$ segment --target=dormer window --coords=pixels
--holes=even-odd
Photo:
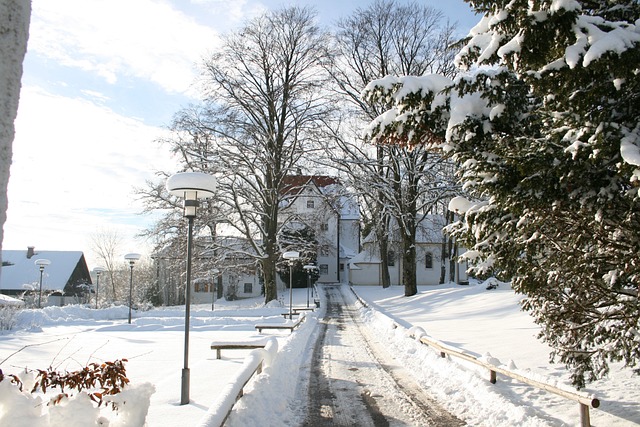
[[[315,207],[315,201],[311,199],[307,200],[307,208],[310,209],[314,209]]]

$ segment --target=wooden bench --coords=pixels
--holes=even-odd
[[[259,324],[255,325],[256,330],[260,333],[264,330],[287,330],[287,329],[291,332],[300,325],[304,318],[302,317],[292,323],[271,323]]]
[[[288,312],[284,313],[282,313],[282,315],[286,320],[286,318],[290,317]],[[292,316],[299,316],[300,314],[299,312],[295,312],[295,310],[292,314]]]
[[[313,307],[295,307],[292,309],[295,314],[299,314],[300,312],[307,311],[313,311],[316,309]]]
[[[224,349],[226,350],[231,349],[249,349],[264,348],[269,341],[268,338],[259,338],[257,339],[237,341],[215,341],[211,343],[211,350],[216,349],[216,358],[221,360],[221,350]]]

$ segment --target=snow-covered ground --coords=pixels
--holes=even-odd
[[[440,357],[439,353],[406,336],[410,326],[421,326],[430,337],[460,348],[472,354],[500,360],[504,364],[560,384],[567,384],[567,375],[562,366],[548,364],[548,349],[535,338],[538,327],[519,309],[517,296],[503,284],[495,290],[486,290],[484,285],[452,286],[420,287],[418,295],[405,299],[402,288],[357,287],[356,291],[371,307],[361,309],[362,316],[400,363],[409,368],[416,380],[450,411],[473,426],[544,426],[579,425],[579,404],[498,375],[497,385],[490,384],[486,370]],[[5,374],[52,366],[59,370],[76,370],[88,363],[127,358],[127,373],[133,386],[149,383],[155,387],[147,418],[147,426],[198,425],[229,380],[240,370],[248,350],[227,350],[218,361],[210,347],[212,341],[252,339],[257,336],[255,323],[284,321],[281,315],[287,305],[263,307],[259,299],[236,302],[218,301],[214,311],[207,305],[192,306],[190,341],[191,401],[189,405],[179,405],[184,346],[184,307],[165,308],[135,313],[132,324],[127,324],[127,307],[95,310],[76,306],[21,311],[13,330],[0,334],[0,368]],[[237,403],[227,425],[262,426],[297,425],[303,416],[311,352],[322,310],[312,313],[294,334],[276,332],[279,350],[277,359],[246,387],[246,395]],[[592,426],[632,426],[640,424],[640,377],[614,364],[610,378],[589,385],[586,391],[601,399],[601,407],[590,411]],[[295,289],[294,306],[306,306],[306,291]],[[123,414],[109,425],[134,425]],[[6,408],[0,403],[0,425],[7,425]],[[24,426],[50,425],[29,420]],[[288,293],[282,293],[281,301],[288,301]],[[391,319],[402,326],[393,329]],[[19,427],[14,419],[10,425]]]

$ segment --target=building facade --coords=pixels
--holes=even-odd
[[[281,213],[279,219],[282,227],[291,227],[296,228],[307,227],[312,230],[317,242],[317,265],[319,272],[318,283],[346,283],[348,279],[348,263],[359,252],[360,238],[360,225],[359,208],[354,196],[349,194],[337,178],[323,175],[290,175],[285,178],[282,197]]]
[[[466,262],[460,263],[455,260],[466,250],[455,245],[450,245],[443,233],[443,228],[446,224],[443,215],[425,215],[419,223],[416,235],[416,277],[417,285],[436,285],[441,283],[452,282],[464,284],[468,283],[467,268]],[[381,262],[378,247],[372,234],[366,237],[362,243],[362,251],[349,261],[349,282],[354,285],[380,285],[382,281]],[[396,225],[391,225],[392,232],[390,237],[388,259],[387,260],[391,285],[402,285],[402,264],[400,230]]]

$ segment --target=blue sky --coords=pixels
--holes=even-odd
[[[371,1],[298,0],[293,2],[261,0],[33,0],[28,52],[25,59],[10,181],[8,218],[4,226],[3,249],[26,249],[30,245],[42,250],[83,250],[91,269],[95,264],[89,236],[100,230],[114,230],[124,238],[122,253],[137,252],[148,254],[148,244],[134,238],[153,218],[140,214],[142,207],[133,194],[133,188],[154,177],[155,170],[175,170],[175,164],[167,149],[153,142],[162,136],[174,113],[198,98],[193,86],[197,71],[196,64],[218,45],[219,35],[239,27],[247,20],[269,9],[291,4],[310,5],[316,8],[322,24],[328,25],[359,7],[366,7]],[[441,9],[452,21],[458,21],[461,36],[478,21],[463,0],[423,0],[418,2]]]

